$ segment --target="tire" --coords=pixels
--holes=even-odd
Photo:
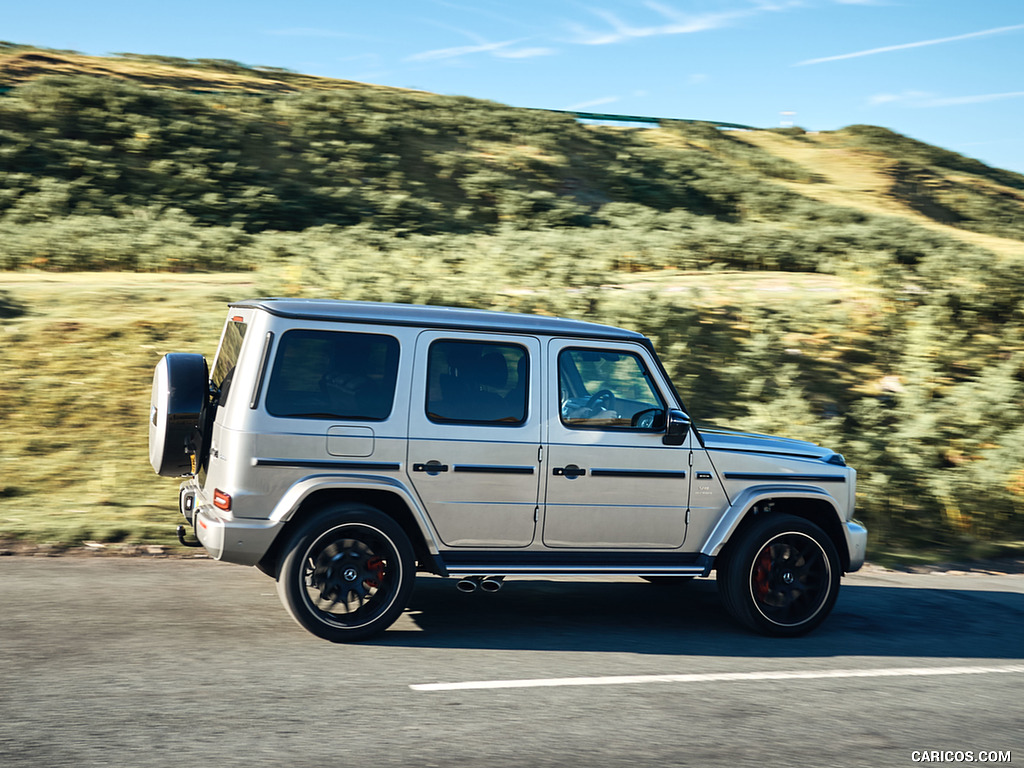
[[[741,623],[758,632],[772,636],[798,636],[814,630],[828,616],[837,599],[841,572],[837,550],[830,538],[816,525],[804,519],[788,515],[771,515],[755,522],[733,541],[717,572],[718,586],[725,609]]]
[[[366,639],[384,631],[398,618],[407,604],[415,579],[415,564],[412,546],[408,537],[396,521],[375,508],[360,504],[341,504],[326,509],[301,525],[289,542],[277,579],[278,594],[285,607],[298,624],[316,636],[334,642],[348,642]]]
[[[192,474],[193,470],[190,457],[208,400],[209,376],[205,358],[200,354],[173,353],[164,356],[156,367],[153,377],[149,426],[149,458],[154,471],[160,476],[175,477]],[[201,462],[206,456],[199,456]]]

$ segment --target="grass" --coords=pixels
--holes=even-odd
[[[200,351],[211,357],[218,341],[225,302],[258,294],[253,275],[155,275],[116,273],[61,274],[4,274],[0,278],[0,292],[8,308],[0,319],[2,368],[8,373],[0,380],[0,423],[4,436],[0,449],[0,539],[23,539],[66,547],[86,541],[107,542],[167,543],[176,520],[176,480],[155,477],[148,463],[147,430],[148,395],[153,368],[164,353],[172,351]]]
[[[333,90],[359,87],[393,91],[404,90],[349,81],[307,75],[274,68],[258,68],[226,62],[237,65],[226,69],[214,68],[200,60],[192,60],[170,57],[127,55],[123,56],[92,56],[69,50],[36,49],[28,46],[15,46],[10,48],[0,48],[0,85],[17,85],[41,76],[70,73],[132,81],[152,87],[186,90],[260,94],[296,92],[302,90]]]
[[[919,225],[1000,255],[1024,255],[1024,245],[1021,241],[967,230],[938,222],[920,213],[892,194],[896,181],[892,173],[898,157],[850,145],[842,132],[809,134],[798,136],[788,136],[770,131],[754,131],[734,134],[736,139],[753,145],[777,157],[802,165],[815,171],[818,180],[812,184],[788,181],[776,181],[804,195],[824,203],[852,208],[874,215],[895,216],[908,219]],[[1012,195],[1012,190],[985,181],[999,193]]]

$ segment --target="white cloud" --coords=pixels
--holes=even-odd
[[[633,39],[670,35],[687,34],[711,30],[724,26],[734,18],[734,14],[707,14],[693,17],[687,20],[652,26],[633,26],[621,20],[612,13],[604,11],[594,11],[595,15],[603,19],[611,29],[607,31],[596,32],[578,25],[573,27],[577,36],[574,42],[585,45],[601,45],[614,44]]]
[[[927,100],[934,98],[934,95],[927,92],[917,91],[906,91],[897,94],[891,93],[883,93],[872,96],[869,100],[869,105],[874,106],[879,106],[887,104],[919,105]]]
[[[564,108],[568,111],[583,111],[595,107],[618,102],[621,98],[617,96],[606,96],[575,104]]]
[[[974,38],[1015,31],[1024,30],[1024,24],[1018,24],[948,37],[882,47],[844,54],[811,59],[799,62],[794,66],[803,66],[861,57],[902,50],[942,44]]]
[[[479,54],[490,54],[498,58],[513,59],[524,59],[552,55],[558,52],[554,49],[545,47],[534,47],[514,48],[523,40],[510,40],[498,42],[481,42],[474,44],[426,51],[406,57],[404,61],[417,62],[439,61]]]
[[[937,98],[927,105],[936,107],[945,106],[953,106],[969,104],[975,104],[1024,97],[1024,91],[1009,92],[956,97]]]
[[[597,8],[588,9],[591,13],[604,21],[609,29],[595,30],[580,24],[569,24],[574,36],[572,42],[585,45],[604,45],[620,43],[629,40],[660,36],[690,34],[717,29],[728,26],[740,19],[771,12],[779,12],[803,5],[803,0],[760,0],[732,10],[695,14],[685,14],[654,0],[649,0],[645,5],[660,17],[658,23],[641,26],[630,24],[609,11]]]
[[[519,42],[518,39],[493,43],[481,43],[473,45],[458,46],[431,50],[419,53],[406,57],[405,61],[436,61],[461,57],[468,55],[483,53],[493,53],[509,47]]]
[[[932,93],[919,91],[906,91],[896,94],[883,93],[872,96],[869,100],[869,106],[895,105],[916,108],[930,108],[969,105],[1018,98],[1024,98],[1024,91],[949,97],[938,96]]]
[[[543,56],[553,55],[557,53],[556,49],[541,47],[534,47],[530,48],[525,48],[510,50],[500,50],[495,52],[495,55],[501,58],[518,59],[533,58]]]
[[[511,59],[525,59],[556,54],[557,50],[549,47],[535,46],[518,47],[532,38],[525,37],[497,42],[491,42],[471,30],[452,26],[425,18],[424,23],[455,33],[470,40],[472,44],[430,50],[408,56],[404,61],[419,62],[439,61],[480,54],[489,54],[498,58]]]

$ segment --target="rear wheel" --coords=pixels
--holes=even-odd
[[[333,642],[345,642],[365,639],[383,631],[395,621],[406,606],[414,583],[415,571],[413,549],[406,534],[395,521],[375,508],[359,504],[343,504],[328,509],[301,525],[293,536],[281,565],[277,583],[279,595],[287,610],[298,623],[313,634]]]
[[[827,617],[837,598],[841,571],[837,551],[831,540],[818,526],[804,519],[787,515],[772,515],[752,524],[732,543],[725,559],[718,569],[718,584],[726,609],[740,622],[763,634],[778,636],[796,636],[811,631]]]

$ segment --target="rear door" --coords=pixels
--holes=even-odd
[[[534,541],[539,499],[541,424],[537,363],[540,358],[540,342],[534,337],[423,331],[416,344],[412,401],[410,409],[407,473],[446,546],[471,548],[526,547]]]

